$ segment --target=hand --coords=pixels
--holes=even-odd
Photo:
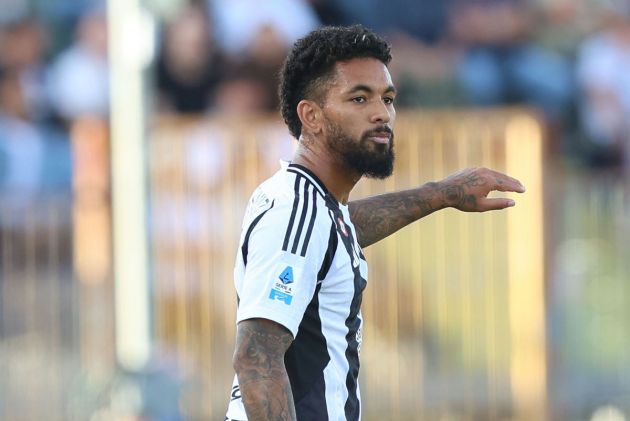
[[[507,208],[516,205],[513,200],[505,198],[488,198],[487,196],[491,191],[514,192],[523,193],[526,189],[518,180],[496,171],[485,168],[468,168],[453,174],[438,183],[438,188],[445,207],[452,207],[465,212],[482,212]]]

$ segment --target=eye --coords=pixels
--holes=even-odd
[[[366,98],[363,96],[359,96],[357,97],[353,97],[351,100],[356,103],[362,103],[366,102]]]
[[[384,97],[383,101],[388,105],[392,105],[394,102],[394,97]]]

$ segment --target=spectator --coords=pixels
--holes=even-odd
[[[1,76],[0,87],[0,181],[1,189],[9,195],[4,201],[20,206],[28,203],[37,194],[54,189],[67,189],[70,183],[70,161],[67,135],[57,128],[55,116],[47,96],[45,55],[47,44],[43,26],[40,21],[31,16],[17,18],[6,25],[0,37],[0,49],[3,53],[0,59]]]
[[[1,70],[0,75],[0,188],[3,204],[20,207],[27,204],[38,193],[42,179],[42,169],[44,154],[44,140],[39,130],[28,119],[29,111],[20,80],[20,75],[15,71]]]
[[[311,5],[304,0],[278,0],[270,1],[248,0],[214,0],[209,2],[211,7],[210,11],[215,19],[217,41],[222,49],[232,56],[242,54],[255,39],[263,27],[272,27],[279,35],[287,49],[294,41],[319,26],[319,21]]]
[[[268,88],[268,81],[258,73],[256,67],[248,67],[247,62],[239,65],[235,64],[230,69],[228,76],[218,85],[216,93],[215,104],[212,111],[219,114],[228,115],[233,115],[248,114],[273,110],[277,101],[275,91],[270,92]]]
[[[580,104],[580,112],[583,129],[589,141],[586,153],[592,165],[614,165],[622,163],[624,151],[630,150],[630,126],[628,120],[630,113],[630,42],[630,4],[626,2],[609,2],[610,7],[605,11],[603,30],[586,39],[580,48],[577,66],[578,81],[582,92]]]
[[[62,52],[52,65],[48,86],[51,102],[60,116],[67,121],[72,121],[84,115],[96,116],[105,118],[108,114],[109,100],[109,73],[107,57],[107,26],[104,11],[97,9],[88,13],[81,18],[78,24],[75,43]]]
[[[44,34],[44,30],[39,22],[32,17],[18,19],[7,25],[4,35],[1,39],[0,44],[3,53],[0,59],[0,65],[16,77],[24,102],[26,117],[38,124],[49,122],[51,118],[51,111],[46,92],[46,69],[44,59],[46,46]]]
[[[535,15],[528,0],[454,0],[451,18],[451,27],[453,36],[466,50],[462,58],[457,71],[461,85],[473,104],[488,106],[510,103],[524,103],[540,108],[551,122],[560,122],[571,102],[573,87],[570,64],[559,55],[535,45],[530,41],[535,28]]]
[[[339,23],[344,24],[360,23],[382,34],[403,33],[423,43],[432,44],[438,42],[443,39],[447,26],[447,2],[431,0],[315,0],[319,8],[323,7],[324,2],[329,9],[335,9],[341,19]]]
[[[166,25],[162,46],[157,63],[156,74],[158,94],[158,110],[163,111],[172,111],[184,113],[199,113],[205,111],[212,105],[215,89],[224,75],[224,66],[225,58],[215,45],[207,14],[197,6],[191,5],[186,7],[171,20]]]
[[[446,41],[448,10],[446,1],[422,0],[310,0],[315,8],[330,22],[336,24],[350,24],[359,23],[369,27],[387,37],[395,52],[390,70],[400,89],[396,104],[400,107],[416,106],[451,105],[458,100],[453,70],[457,51]]]
[[[260,27],[255,37],[248,43],[242,55],[236,57],[232,57],[226,79],[222,82],[217,95],[215,110],[228,113],[269,112],[278,111],[277,77],[283,62],[287,49],[281,35],[274,26],[266,25]]]

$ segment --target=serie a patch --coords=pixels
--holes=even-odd
[[[292,266],[287,266],[277,277],[271,290],[270,289],[269,299],[274,300],[279,300],[283,302],[287,305],[291,305],[293,297],[293,290],[292,285],[294,282],[294,271]]]

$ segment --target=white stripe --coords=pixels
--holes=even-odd
[[[340,378],[340,376],[333,364],[330,362],[324,370],[324,378],[326,387],[325,394],[328,418],[329,421],[346,421],[344,408],[345,400],[342,400],[342,393],[345,388],[340,386],[345,385],[345,378]],[[338,385],[337,389],[332,385]]]
[[[295,254],[300,255],[303,245],[306,240],[306,236],[308,232],[308,229],[312,215],[314,210],[313,205],[313,199],[315,200],[315,208],[317,205],[318,197],[313,198],[312,193],[313,191],[312,186],[308,184],[306,194],[304,195],[309,197],[309,202],[307,211],[301,233],[301,240],[298,244]],[[299,224],[299,217],[297,223]]]
[[[331,361],[325,370],[335,370],[329,374],[329,379],[335,375],[337,380],[333,383],[327,382],[326,397],[328,404],[329,417],[330,421],[345,420],[344,406],[348,396],[348,391],[345,385],[349,368],[349,364],[344,353],[348,345],[345,338],[349,330],[345,323],[350,311],[350,304],[354,291],[354,285],[350,282],[338,282],[334,285],[329,284],[338,280],[329,277],[323,282],[319,297],[319,310],[322,327],[322,332],[327,342],[327,348]],[[343,248],[343,244],[339,244],[334,260],[342,259],[346,261],[346,267],[350,267],[349,257]],[[331,384],[342,385],[338,390],[328,390]],[[335,293],[321,293],[327,287],[331,288]],[[335,396],[332,400],[328,396]]]
[[[322,196],[326,196],[324,191],[320,185],[321,184],[307,173],[300,168],[298,167],[292,166],[288,168],[290,168],[292,172],[293,171],[299,172],[299,173],[310,181],[318,190]]]

